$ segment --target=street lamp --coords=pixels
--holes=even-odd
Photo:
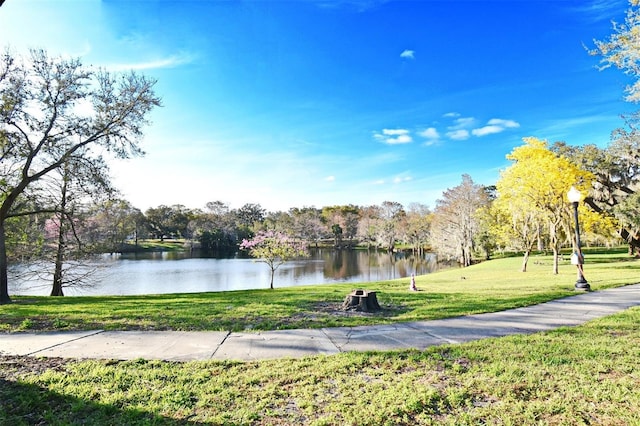
[[[577,280],[575,284],[575,289],[582,291],[590,291],[590,286],[584,276],[583,268],[584,258],[581,249],[580,232],[578,214],[578,206],[581,199],[581,193],[576,188],[572,186],[567,195],[569,200],[572,204],[574,209],[576,241],[576,249],[571,257],[571,263],[577,265]]]

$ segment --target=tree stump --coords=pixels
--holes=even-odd
[[[381,308],[377,300],[376,292],[358,289],[347,295],[343,303],[343,310],[354,310],[362,312],[375,312],[381,310]]]

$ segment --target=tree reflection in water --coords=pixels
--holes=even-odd
[[[67,295],[123,295],[240,290],[268,288],[270,270],[263,264],[238,254],[220,258],[195,251],[191,252],[166,252],[113,255],[105,255],[102,260],[104,271],[91,288],[69,289]],[[395,252],[357,250],[311,249],[311,257],[287,262],[278,269],[274,281],[275,288],[339,282],[357,282],[380,281],[408,277],[412,274],[421,275],[437,271],[440,267],[434,254],[415,255],[411,252]],[[10,295],[47,295],[50,290],[48,282],[27,281],[23,279],[10,281]],[[28,265],[13,265],[14,271],[18,271]]]

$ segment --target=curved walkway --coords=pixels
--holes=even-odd
[[[485,338],[538,332],[565,326],[574,326],[627,309],[640,304],[640,283],[618,288],[580,294],[537,305],[505,311],[439,320],[402,323],[390,325],[271,331],[256,333],[152,331],[90,331],[0,334],[0,354],[45,357],[116,359],[157,359],[178,361],[197,360],[252,360],[334,354],[349,351],[387,350],[415,348],[419,349],[442,344],[461,343]]]

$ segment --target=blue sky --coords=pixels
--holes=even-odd
[[[628,78],[618,70],[597,70],[599,58],[589,56],[585,48],[611,34],[611,20],[623,22],[626,0],[402,1],[367,0],[213,1],[7,0],[0,9],[0,44],[22,53],[31,47],[46,48],[50,54],[80,57],[85,64],[120,71],[134,69],[158,80],[156,88],[165,105],[153,112],[142,146],[148,155],[112,165],[114,179],[126,199],[142,210],[164,204],[203,208],[206,202],[220,200],[235,208],[255,202],[271,212],[295,207],[345,204],[370,205],[390,201],[425,204],[433,208],[444,190],[458,185],[465,172],[477,183],[493,185],[508,163],[504,156],[529,136],[576,145],[608,143],[611,130],[624,124],[619,115],[636,109],[622,100]]]

